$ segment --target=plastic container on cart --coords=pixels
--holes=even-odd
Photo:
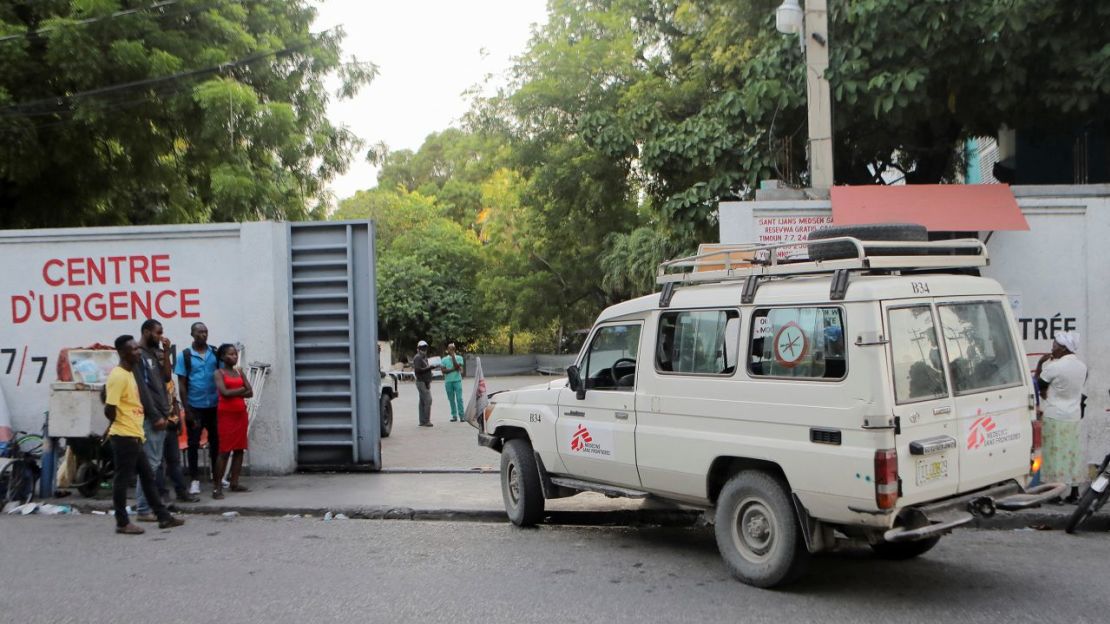
[[[101,398],[102,383],[89,384],[78,382],[56,382],[51,385],[49,403],[48,428],[50,436],[56,438],[80,438],[103,435],[109,423],[104,413],[104,405]]]

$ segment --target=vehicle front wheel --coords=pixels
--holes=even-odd
[[[542,520],[545,502],[538,470],[531,445],[527,440],[519,439],[507,440],[502,450],[500,475],[504,503],[507,514],[512,523],[522,527],[533,526]]]
[[[720,553],[732,575],[744,583],[765,589],[791,582],[804,573],[810,557],[786,489],[779,480],[764,472],[746,471],[733,476],[724,486],[717,501],[715,517],[715,534]]]
[[[881,558],[889,560],[905,560],[913,558],[923,554],[935,547],[940,540],[940,537],[933,537],[920,540],[908,542],[882,542],[871,545],[872,550]]]
[[[383,395],[381,398],[380,410],[381,416],[381,437],[386,438],[390,436],[393,422],[393,410],[390,395]]]

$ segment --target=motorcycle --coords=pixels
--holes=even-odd
[[[1077,508],[1067,522],[1065,529],[1068,534],[1073,534],[1075,530],[1103,507],[1110,495],[1110,455],[1106,455],[1099,468],[1099,474],[1080,498],[1077,503]]]

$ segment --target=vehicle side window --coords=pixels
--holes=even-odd
[[[1000,302],[976,302],[972,303],[948,304],[937,306],[949,360],[948,364],[955,393],[959,395],[981,391],[986,389],[1019,385],[1022,380],[1009,323]]]
[[[939,398],[948,396],[947,384],[943,371],[943,364],[938,345],[935,325],[931,307],[927,305],[891,309],[889,315],[890,335],[896,402],[902,404]]]
[[[738,360],[740,313],[735,310],[691,310],[667,312],[661,315],[656,348],[656,367],[658,371],[691,374],[728,375],[735,371]]]
[[[750,348],[749,373],[754,376],[781,377],[803,379],[839,380],[846,376],[847,368],[842,311],[835,307],[801,307],[797,308],[773,308],[756,310],[753,316]]]
[[[602,326],[595,334],[583,361],[584,378],[587,388],[600,390],[634,391],[636,364],[641,328],[639,324]]]

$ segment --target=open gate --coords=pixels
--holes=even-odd
[[[289,227],[290,257],[289,268],[292,337],[291,346],[297,461],[300,468],[356,467],[373,470],[381,469],[379,396],[380,384],[377,349],[374,235],[373,223],[363,221],[350,222],[290,223]]]

